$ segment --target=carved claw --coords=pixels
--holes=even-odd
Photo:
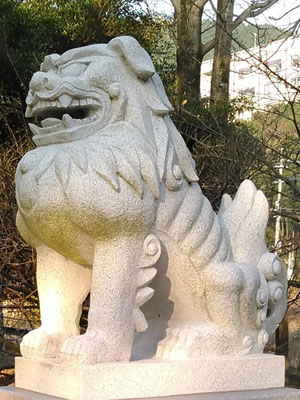
[[[239,339],[231,334],[227,334],[224,329],[215,324],[210,323],[205,325],[191,325],[179,326],[167,329],[166,336],[158,345],[156,354],[156,358],[171,360],[185,360],[194,358],[195,359],[212,353],[222,355],[230,353],[233,347],[233,343],[236,343]]]
[[[165,339],[159,343],[156,355],[155,357],[170,360],[188,360],[193,346],[199,334],[197,331],[192,329],[182,327],[184,328],[176,328],[167,330],[167,335]]]
[[[69,338],[64,342],[61,352],[61,356],[65,363],[72,365],[93,365],[102,362],[129,361],[131,345],[127,346],[125,339],[119,338],[112,332],[109,336],[106,332],[89,329],[85,334]]]

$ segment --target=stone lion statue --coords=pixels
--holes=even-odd
[[[262,352],[270,334],[278,325],[285,311],[286,276],[280,259],[266,250],[265,231],[268,218],[268,206],[264,195],[248,180],[242,183],[234,199],[225,194],[218,216],[201,192],[190,153],[168,114],[172,109],[149,55],[134,38],[125,36],[113,39],[107,44],[91,45],[70,50],[61,55],[53,54],[45,57],[40,70],[33,75],[29,87],[26,116],[40,120],[40,124],[29,124],[36,147],[22,158],[16,171],[16,193],[18,204],[17,224],[21,236],[37,250],[37,281],[41,315],[41,326],[26,335],[21,344],[22,356],[30,358],[58,358],[69,364],[95,364],[101,362],[126,361],[152,357],[174,360],[183,360],[205,356],[237,355]],[[79,336],[79,321],[82,303],[90,291],[90,304],[87,332]]]

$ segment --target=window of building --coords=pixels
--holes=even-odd
[[[254,96],[255,94],[255,88],[253,87],[249,87],[244,89],[239,90],[239,95],[242,96]]]
[[[295,76],[297,77],[292,78],[292,80],[291,80],[293,85],[299,87],[300,85],[300,76]]]
[[[296,55],[297,56],[293,56],[291,57],[292,59],[292,66],[298,68],[300,68],[300,57]]]
[[[244,78],[252,72],[251,69],[252,68],[247,67],[249,68],[244,68],[239,70],[238,72],[239,76],[239,79],[246,79]]]
[[[273,71],[277,71],[281,69],[282,65],[281,59],[276,59],[278,60],[274,60],[267,62],[267,66],[273,70]]]

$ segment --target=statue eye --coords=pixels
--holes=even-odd
[[[69,76],[73,77],[75,76],[79,76],[86,70],[87,66],[87,64],[81,63],[73,63],[59,68],[59,73],[61,77]]]

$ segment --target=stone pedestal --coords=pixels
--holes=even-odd
[[[189,395],[203,393],[213,393],[239,391],[263,390],[273,388],[282,388],[284,384],[284,357],[265,354],[239,357],[204,358],[200,360],[177,361],[145,360],[127,363],[113,363],[99,364],[92,366],[67,366],[63,364],[55,364],[48,361],[38,361],[21,358],[16,358],[16,388],[27,390],[70,400],[133,399],[180,395]]]
[[[289,388],[279,388],[277,389],[271,389],[247,391],[223,392],[215,393],[197,394],[176,396],[172,396],[156,398],[149,398],[149,400],[225,400],[300,400],[300,390]],[[13,387],[4,387],[0,389],[0,400],[57,400],[61,398],[46,395],[26,390]]]

